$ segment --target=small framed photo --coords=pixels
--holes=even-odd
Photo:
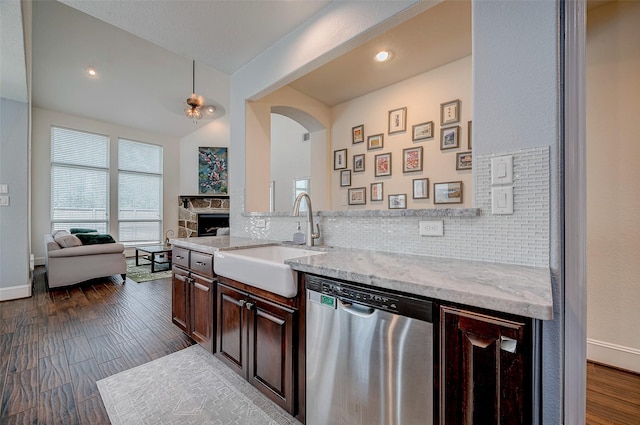
[[[351,170],[342,170],[340,173],[340,186],[343,187],[351,186]]]
[[[403,173],[418,171],[422,171],[423,165],[423,150],[422,146],[416,147],[403,149]]]
[[[434,204],[454,204],[463,202],[463,185],[462,181],[453,181],[455,182],[434,183]]]
[[[389,205],[389,209],[406,209],[406,205],[407,195],[405,194],[396,194],[394,195],[389,195],[388,198]]]
[[[440,149],[442,150],[458,148],[459,146],[459,126],[453,126],[455,127],[441,128],[441,136]]]
[[[374,161],[375,169],[374,173],[375,177],[389,176],[392,174],[391,167],[391,153],[381,154],[375,155]]]
[[[412,141],[416,141],[433,138],[433,121],[417,124],[412,126],[412,131],[413,135],[412,137]]]
[[[334,151],[334,170],[345,169],[347,168],[347,149],[340,149],[342,150],[338,150]]]
[[[468,121],[468,127],[467,131],[468,141],[468,149],[471,150],[472,150],[472,121]]]
[[[406,117],[407,109],[408,108],[404,107],[389,111],[388,134],[391,134],[406,131]]]
[[[364,141],[364,125],[359,125],[352,128],[352,144],[356,144],[365,142]]]
[[[413,179],[413,199],[429,199],[429,178],[421,178],[419,179]]]
[[[383,134],[378,134],[376,135],[368,136],[367,141],[367,148],[368,150],[381,149],[383,148]]]
[[[465,152],[457,153],[456,156],[456,170],[471,170],[472,168],[472,153],[470,150],[469,152]]]
[[[365,171],[365,154],[359,154],[353,156],[353,171],[356,172],[361,172]]]
[[[381,182],[377,182],[375,183],[371,183],[370,188],[370,193],[371,201],[383,201],[383,183]]]
[[[366,188],[362,187],[363,188],[354,188],[348,189],[348,205],[362,205],[366,204]]]
[[[443,126],[452,124],[460,122],[460,100],[456,99],[456,100],[451,101],[441,104],[441,125]]]

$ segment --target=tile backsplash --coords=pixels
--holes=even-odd
[[[333,246],[393,252],[535,266],[549,266],[549,193],[550,189],[549,164],[549,146],[537,148],[492,155],[474,157],[474,194],[475,205],[480,211],[478,216],[449,216],[443,217],[390,215],[364,215],[359,211],[352,214],[345,212],[314,215],[314,221],[321,225],[321,244]],[[265,215],[243,214],[244,198],[243,191],[231,191],[231,233],[235,236],[281,240],[291,240],[298,220],[304,230],[304,217],[291,217],[285,214]],[[491,157],[513,154],[514,194],[514,215],[491,215]],[[444,237],[419,236],[418,221],[430,219],[444,220]],[[264,220],[267,227],[256,227],[257,220]]]

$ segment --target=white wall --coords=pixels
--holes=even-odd
[[[348,187],[340,187],[340,170],[332,171],[331,194],[331,209],[388,209],[388,194],[407,194],[407,208],[460,207],[471,207],[473,203],[472,176],[471,170],[456,171],[456,153],[468,151],[467,136],[467,121],[472,119],[471,72],[471,55],[417,76],[341,104],[332,108],[332,151],[347,148],[347,168],[352,170],[352,188],[366,187],[367,204],[363,206],[348,206],[347,197]],[[459,98],[461,110],[459,126],[459,149],[440,150],[440,104]],[[433,182],[463,181],[463,204],[433,205]],[[423,171],[403,173],[403,148],[423,147]],[[388,134],[388,110],[407,107],[406,132]],[[392,175],[387,177],[374,177],[374,155],[391,152]],[[412,200],[412,185],[415,178],[430,178],[429,199]],[[429,121],[434,123],[432,139],[412,141],[412,125]],[[374,182],[383,182],[384,201],[370,201],[370,184]],[[367,150],[367,136],[383,133],[384,149]],[[352,126],[364,124],[365,143],[352,144],[351,135]],[[353,173],[353,154],[365,154],[365,171]]]
[[[195,195],[199,193],[198,188],[198,147],[229,147],[230,143],[229,130],[229,117],[226,115],[198,129],[197,126],[202,124],[194,125],[194,132],[180,139],[180,156],[179,161],[175,164],[179,164],[179,195]],[[176,228],[177,222],[172,224],[168,223],[169,228]],[[227,151],[228,157],[233,155],[232,149]],[[229,190],[231,190],[233,182],[229,181]]]
[[[119,137],[163,146],[163,232],[168,229],[176,229],[178,221],[178,201],[180,152],[179,141],[170,137],[120,126],[105,122],[65,114],[40,108],[33,108],[32,135],[32,248],[37,264],[42,264],[44,257],[43,235],[50,232],[50,209],[51,205],[50,180],[50,129],[53,125],[110,136],[111,170],[117,170],[117,142]],[[110,213],[110,233],[117,239],[118,230],[117,213],[117,202],[111,202]],[[110,174],[110,197],[117,200],[117,173]]]
[[[9,206],[0,206],[0,301],[17,298],[27,297],[31,295],[31,283],[29,278],[28,213],[28,147],[29,111],[28,104],[7,99],[1,97],[0,102],[0,184],[7,184],[10,192],[1,196],[9,196]]]
[[[587,330],[589,359],[640,372],[640,334],[634,324],[640,323],[640,310],[637,305],[640,298],[640,263],[637,258],[640,251],[640,192],[637,187],[640,180],[640,140],[636,122],[640,104],[640,2],[610,2],[589,11],[587,31],[587,189],[588,323]]]
[[[277,114],[271,114],[271,180],[275,182],[275,206],[274,211],[290,211],[294,201],[294,179],[311,178],[311,139],[303,141],[303,135],[308,132],[304,127],[288,117]],[[315,186],[316,181],[311,181],[311,189]]]

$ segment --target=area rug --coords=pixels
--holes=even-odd
[[[139,266],[135,266],[135,259],[127,259],[127,277],[132,280],[139,283],[154,280],[171,277],[171,270],[162,271],[153,273],[151,273],[150,264],[145,260],[141,260]],[[159,266],[165,268],[167,266]]]
[[[110,420],[113,425],[153,424],[172,425],[210,424],[221,425],[301,425],[298,421],[265,397],[247,382],[199,345],[195,345],[145,364],[98,381],[97,384]]]

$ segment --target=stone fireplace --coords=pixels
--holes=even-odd
[[[186,238],[200,236],[208,236],[215,235],[218,228],[229,226],[229,196],[225,195],[182,195],[179,197],[178,232],[177,238]]]

